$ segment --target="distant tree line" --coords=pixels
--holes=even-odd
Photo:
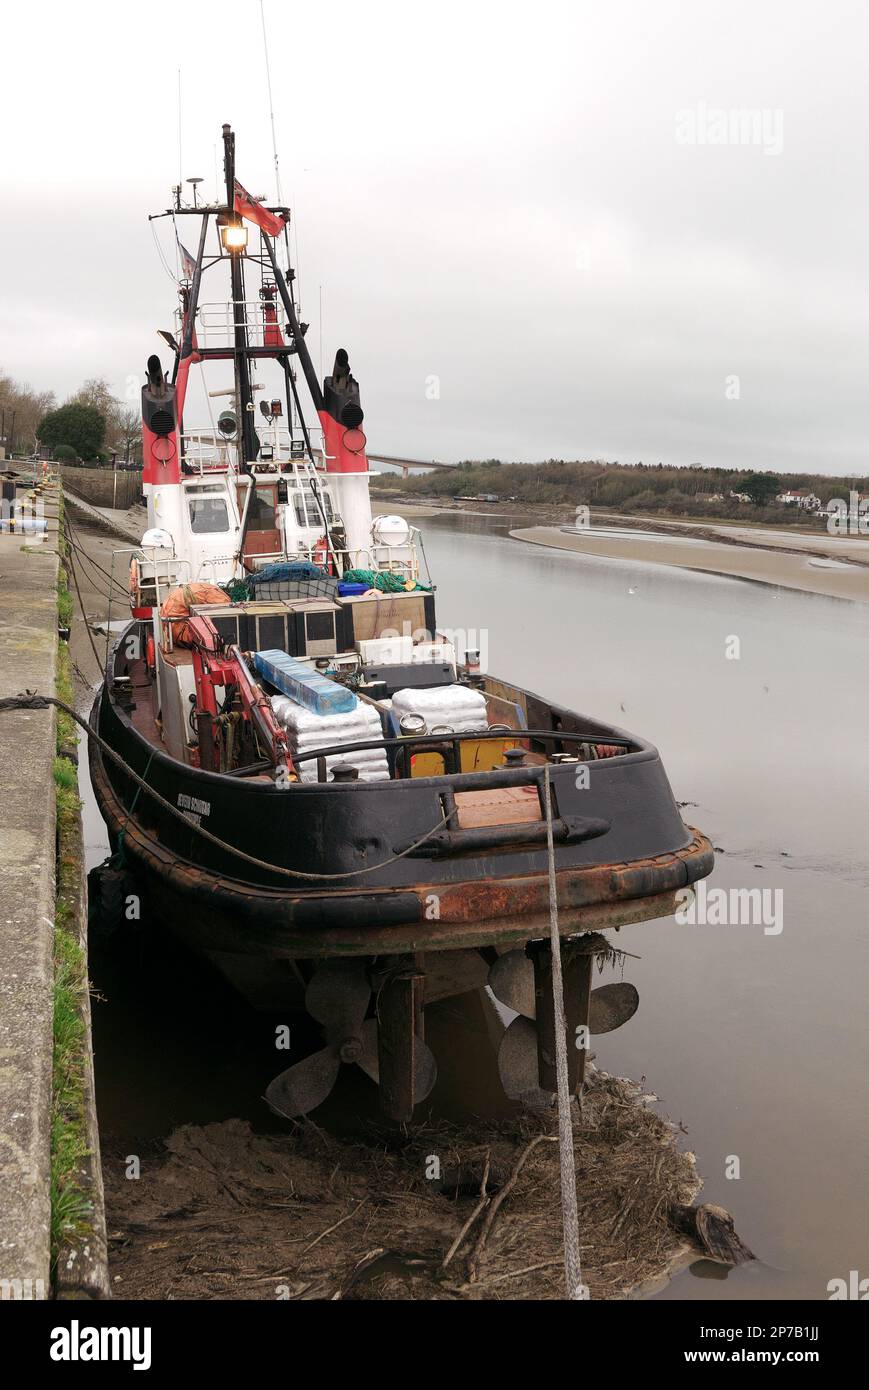
[[[98,464],[108,462],[112,455],[127,463],[141,462],[141,418],[138,406],[126,405],[112,395],[108,382],[102,378],[90,378],[58,408],[54,392],[34,392],[28,384],[21,385],[0,371],[0,431],[7,455],[33,452],[38,445],[46,446],[56,459]]]
[[[0,369],[0,442],[5,448],[6,457],[10,457],[14,453],[32,453],[36,444],[38,423],[54,405],[55,397],[51,391],[37,392],[27,383],[18,383]]]
[[[377,485],[410,497],[446,498],[484,494],[522,503],[541,503],[591,507],[628,513],[663,513],[679,516],[768,519],[807,523],[811,518],[803,509],[774,503],[776,496],[792,488],[817,494],[824,504],[835,496],[847,499],[850,488],[865,493],[869,488],[869,476],[853,477],[703,467],[610,463],[599,460],[577,461],[551,460],[539,463],[511,464],[494,459],[479,462],[465,461],[453,469],[409,476],[405,479],[382,474]]]

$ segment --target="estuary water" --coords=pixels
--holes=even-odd
[[[828,1298],[828,1281],[869,1272],[869,606],[646,563],[600,559],[508,539],[522,518],[452,513],[420,521],[438,596],[439,625],[474,630],[492,671],[586,714],[602,717],[652,740],[660,750],[685,819],[706,831],[719,851],[710,887],[769,890],[770,925],[680,925],[673,919],[623,928],[614,942],[642,959],[627,959],[624,976],[640,989],[640,1009],[628,1026],[595,1042],[599,1064],[607,1070],[646,1080],[670,1118],[682,1123],[705,1183],[703,1198],[727,1207],[759,1263],[729,1272],[704,1262],[674,1280],[659,1298]]]

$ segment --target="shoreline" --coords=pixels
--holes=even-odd
[[[492,504],[489,510],[481,510],[482,504],[450,505],[429,502],[403,504],[401,508],[411,519],[458,513],[504,518],[510,539],[604,559],[624,560],[683,569],[852,602],[869,602],[869,545],[866,538],[842,537],[794,528],[778,531],[762,524],[755,528],[745,523],[634,516],[604,511],[592,513],[592,526],[582,533],[565,531],[571,520],[562,506]],[[614,536],[613,531],[640,532],[635,536]]]
[[[639,531],[709,540],[750,549],[781,549],[823,558],[846,558],[856,564],[869,566],[869,537],[839,537],[811,528],[794,525],[777,529],[767,523],[751,523],[744,520],[727,521],[719,518],[681,518],[627,513],[591,508],[592,531],[599,528]],[[461,513],[520,520],[528,526],[550,526],[556,529],[573,526],[573,519],[564,504],[448,504],[430,501],[403,503],[400,510],[410,516],[420,517]],[[378,493],[373,490],[372,497],[378,501],[403,501],[394,494]]]
[[[520,522],[507,531],[512,540],[601,558],[656,564],[854,602],[869,602],[869,546],[865,539],[836,537],[801,531],[776,531],[760,526],[756,532],[742,523],[729,528],[721,524],[634,517],[610,512],[593,513],[594,524],[583,533],[562,530],[569,522],[561,506],[506,507],[485,511],[474,505],[440,505],[433,502],[404,504],[401,509],[411,520],[458,513],[504,518],[506,524]],[[141,524],[138,512],[96,508],[68,492],[67,502],[92,523],[134,544]],[[651,533],[662,538],[652,540],[645,534],[622,536],[610,534],[612,530]]]
[[[782,545],[746,546],[704,537],[691,537],[700,544],[684,544],[684,537],[670,541],[596,534],[594,526],[583,534],[571,534],[552,526],[539,525],[510,530],[510,537],[518,541],[603,559],[625,560],[693,571],[852,602],[869,602],[869,567],[848,558],[827,569],[832,560],[829,554]]]

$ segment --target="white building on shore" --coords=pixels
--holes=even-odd
[[[795,505],[810,511],[816,511],[821,509],[822,505],[821,499],[815,493],[805,490],[789,490],[777,496],[776,500],[785,505]]]

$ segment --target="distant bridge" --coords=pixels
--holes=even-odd
[[[382,455],[366,449],[366,456],[369,462],[388,464],[401,469],[404,477],[408,476],[411,469],[455,469],[458,465],[432,460],[425,460],[411,459]],[[315,446],[311,451],[322,464],[323,456],[322,449]]]
[[[401,458],[377,454],[367,449],[367,455],[369,462],[373,462],[386,464],[401,468],[404,477],[408,476],[411,469],[453,469],[458,465],[432,460],[424,460]]]

